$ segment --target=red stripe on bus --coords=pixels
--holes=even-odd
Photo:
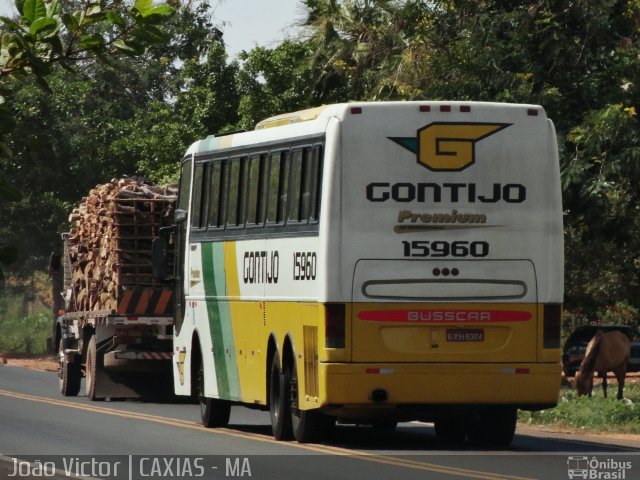
[[[363,311],[358,313],[358,319],[366,321],[405,323],[485,323],[529,321],[532,317],[531,312],[521,311],[499,310],[384,310],[382,311]]]

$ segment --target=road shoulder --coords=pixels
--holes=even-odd
[[[640,449],[640,435],[632,434],[626,434],[607,432],[598,433],[582,431],[577,429],[563,429],[551,426],[533,425],[528,425],[518,424],[516,434],[539,436],[558,439],[566,441],[575,441],[613,445],[635,449]]]

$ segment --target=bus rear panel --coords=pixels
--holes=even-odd
[[[434,102],[387,105],[365,104],[345,109],[341,122],[341,150],[324,206],[329,212],[326,253],[328,303],[345,303],[344,347],[328,348],[320,364],[320,378],[324,380],[324,404],[335,406],[334,413],[345,415],[366,405],[453,405],[498,404],[529,408],[556,405],[559,388],[560,364],[560,315],[563,290],[562,220],[558,157],[553,125],[539,106]]]

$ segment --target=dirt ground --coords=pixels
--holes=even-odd
[[[31,355],[26,355],[7,353],[8,354],[0,353],[0,365],[7,365],[33,369],[38,370],[56,372],[58,367],[57,361],[54,355],[39,355],[35,356]]]

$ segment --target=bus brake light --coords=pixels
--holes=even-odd
[[[334,304],[325,304],[325,344],[326,348],[345,348],[345,305],[343,304],[334,303]]]
[[[561,334],[561,328],[562,304],[545,304],[543,311],[543,348],[547,349],[552,348],[556,349],[560,348]]]

